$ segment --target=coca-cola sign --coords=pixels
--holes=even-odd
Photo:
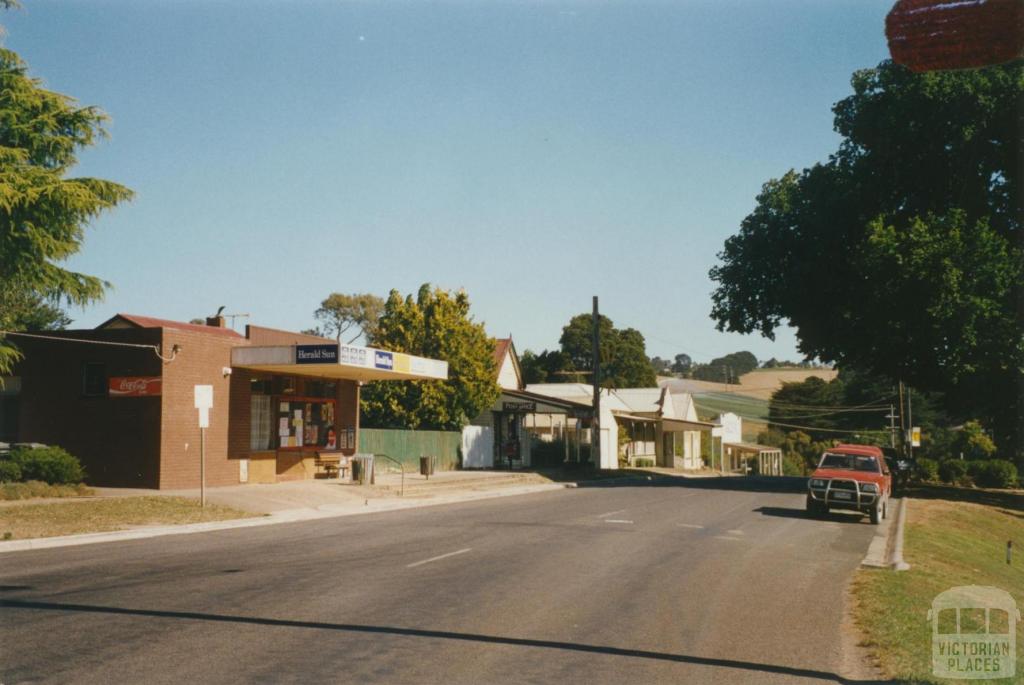
[[[109,394],[113,397],[127,397],[160,396],[162,388],[162,377],[109,377]]]

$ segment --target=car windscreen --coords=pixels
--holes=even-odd
[[[878,463],[876,457],[825,453],[820,464],[820,468],[842,469],[869,472],[879,472]]]

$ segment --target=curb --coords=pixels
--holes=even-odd
[[[908,505],[906,497],[898,500],[899,506],[894,519],[887,518],[885,526],[879,526],[870,544],[866,555],[860,564],[864,567],[893,569],[899,571],[906,570],[911,567],[903,561],[903,535],[905,519],[905,512]]]
[[[904,539],[904,529],[906,517],[906,512],[909,505],[909,498],[903,497],[901,500],[901,505],[897,517],[896,524],[897,530],[891,558],[890,559],[891,567],[897,571],[904,571],[910,569],[910,565],[904,561],[903,557]]]
[[[420,499],[376,500],[371,507],[368,502],[362,507],[358,508],[330,505],[322,505],[315,509],[292,509],[241,519],[190,524],[157,526],[105,532],[8,541],[0,542],[0,554],[24,551],[143,539],[174,535],[179,535],[256,527],[402,510],[409,509],[560,490],[571,485],[554,483],[522,486],[492,492],[478,491],[457,495],[453,494],[434,500]]]

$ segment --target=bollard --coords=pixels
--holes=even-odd
[[[1008,565],[1012,563],[1012,550],[1013,544],[1012,540],[1008,540],[1006,548],[1006,562]]]

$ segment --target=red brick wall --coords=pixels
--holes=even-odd
[[[228,424],[230,396],[233,375],[224,376],[223,369],[231,366],[231,349],[242,341],[197,332],[164,328],[164,349],[170,350],[175,343],[182,347],[174,361],[166,365],[164,371],[163,404],[159,488],[166,489],[198,487],[200,482],[200,430],[198,426],[198,412],[194,406],[194,385],[212,385],[214,406],[210,413],[210,426],[206,431],[206,484],[210,486],[239,484],[238,461],[228,460]]]
[[[332,339],[269,328],[250,325],[246,326],[246,335],[251,345],[258,346],[335,343],[336,341]]]
[[[163,366],[153,350],[137,348],[21,338],[16,341],[24,356],[14,373],[22,378],[18,440],[24,442],[39,442],[63,447],[82,461],[90,484],[112,486],[157,487],[159,482],[160,434],[162,397],[86,397],[83,393],[83,362],[96,362],[106,365],[107,376],[161,376]],[[159,329],[121,329],[117,330],[77,330],[51,334],[60,337],[157,346],[161,341]]]

